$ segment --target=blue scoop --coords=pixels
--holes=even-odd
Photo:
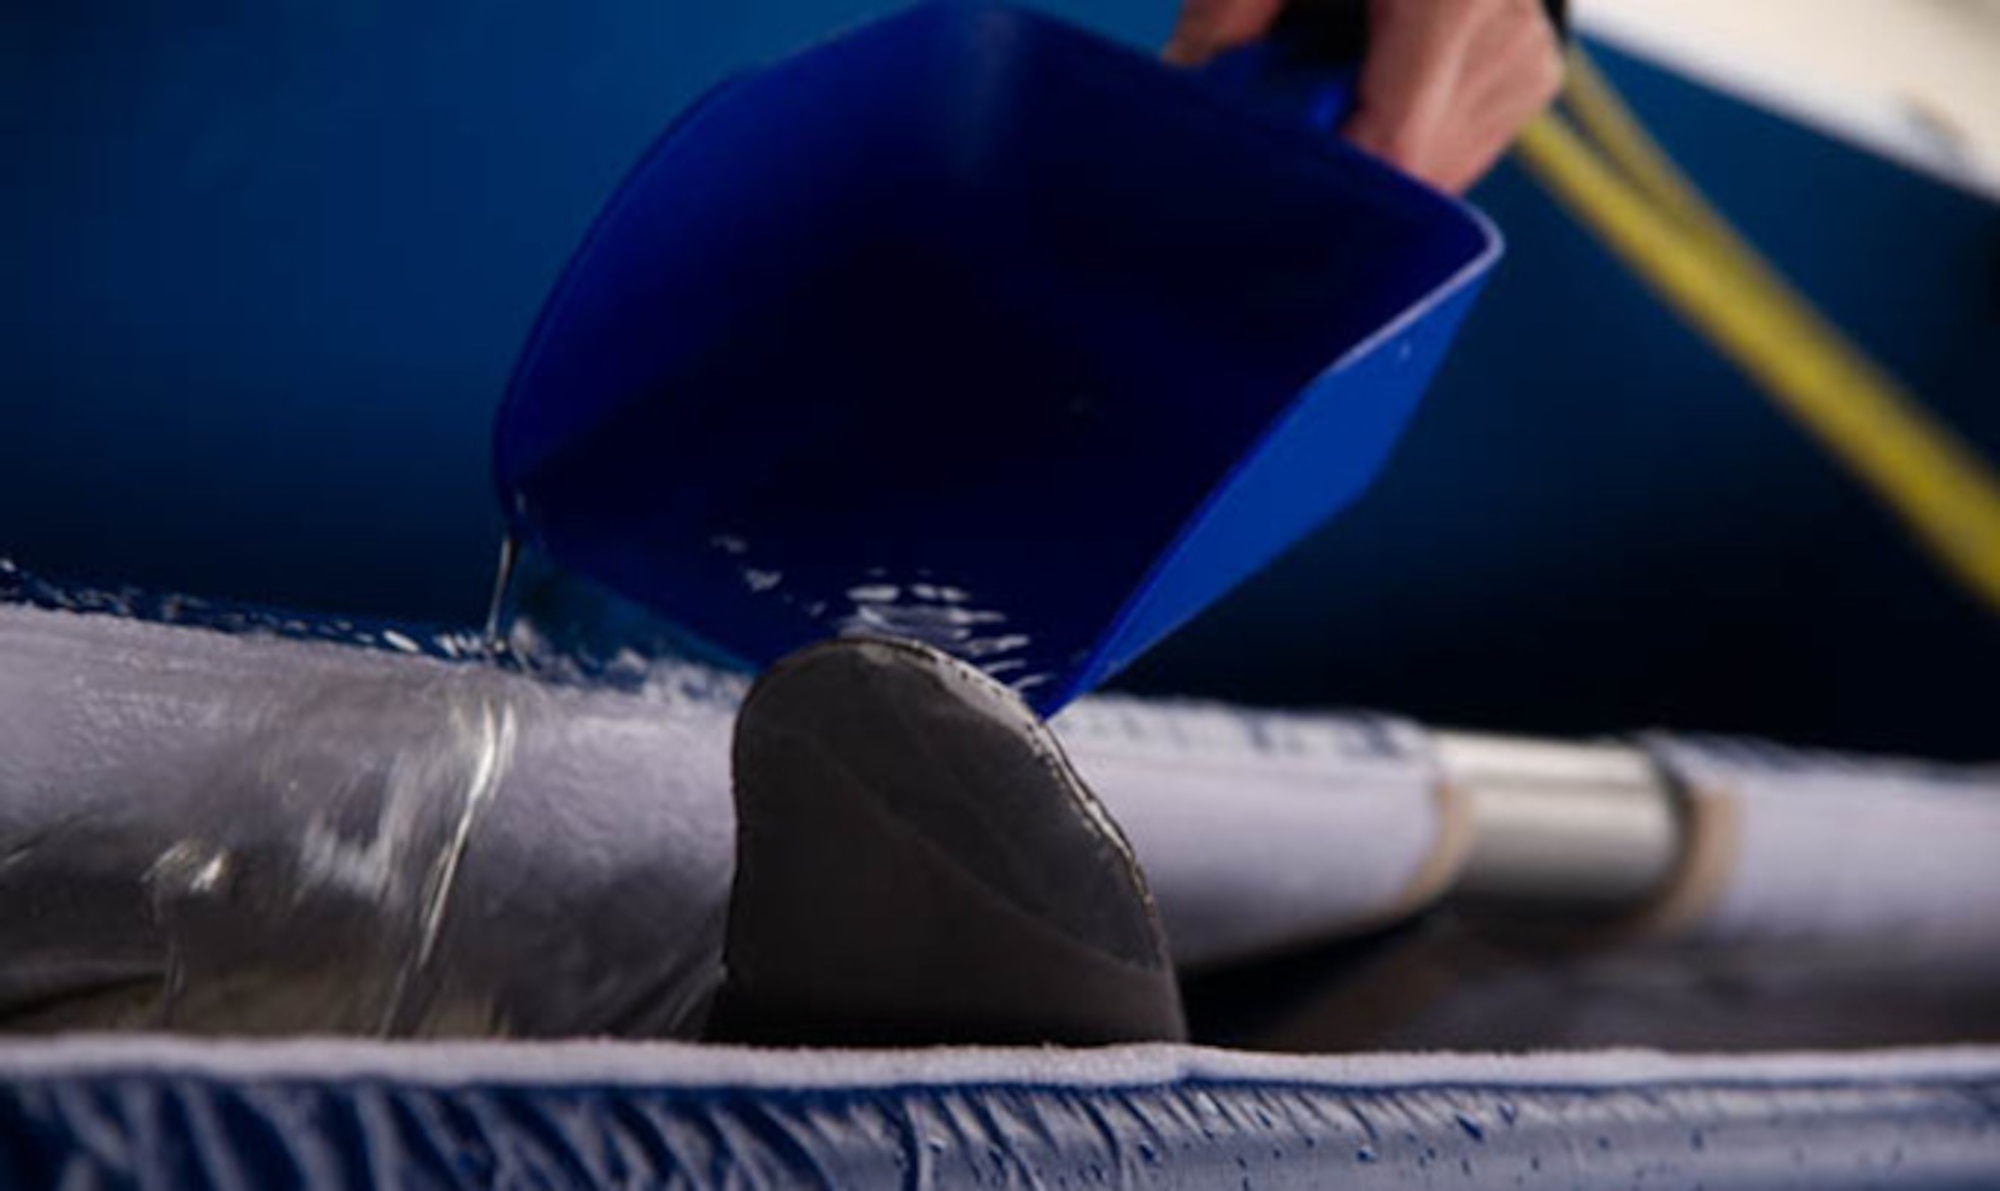
[[[555,557],[755,665],[835,633],[868,632],[921,638],[976,663],[1049,713],[1118,670],[1358,495],[1379,471],[1500,247],[1483,217],[1343,144],[1323,128],[1343,104],[1336,75],[1303,75],[1285,55],[1252,53],[1198,78],[1043,16],[989,2],[922,5],[721,85],[659,139],[602,214],[542,313],[497,421],[497,477],[515,529]]]

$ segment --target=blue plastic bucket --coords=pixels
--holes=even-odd
[[[993,3],[920,6],[720,86],[661,137],[610,203],[555,291],[524,355],[496,426],[497,477],[515,529],[554,556],[756,665],[836,632],[917,636],[976,662],[1048,713],[1117,670],[1359,494],[1378,472],[1500,247],[1485,219],[1314,128],[1052,19]]]

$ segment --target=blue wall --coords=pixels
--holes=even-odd
[[[1158,689],[1195,686],[1236,697],[1284,702],[1352,701],[1410,711],[1436,721],[1573,733],[1653,726],[1749,733],[1854,748],[1987,758],[2000,757],[2000,622],[1938,576],[1885,513],[1753,389],[1616,266],[1517,169],[1503,169],[1476,196],[1506,228],[1513,251],[1388,474],[1363,503],[1145,663],[1131,680]],[[1994,460],[2000,460],[2000,209],[1630,61],[1612,59],[1614,77],[1690,173],[1829,313]]]
[[[539,302],[597,205],[660,126],[717,77],[891,5],[854,0],[598,1],[73,0],[0,12],[0,210],[0,554],[62,579],[147,586],[351,613],[462,623],[479,615],[499,527],[487,481],[487,422]],[[1996,624],[1934,578],[1877,510],[1511,170],[1479,195],[1508,231],[1515,251],[1382,487],[1357,509],[1133,673],[1135,684],[1277,702],[1373,704],[1451,722],[1570,732],[1660,723],[1944,753],[1999,753]],[[1966,430],[2000,455],[2000,217],[1993,208],[1626,61],[1615,74],[1712,191],[1863,340]],[[1046,6],[1143,45],[1165,37],[1171,0],[1077,0]]]

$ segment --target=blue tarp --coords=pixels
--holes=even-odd
[[[684,1046],[307,1043],[262,1046],[80,1037],[0,1048],[0,1184],[10,1188],[685,1187],[1430,1187],[1987,1188],[2000,1184],[2000,1051],[1981,1050],[1719,1059],[1620,1051],[1587,1056],[1276,1059],[1163,1046],[1095,1051],[760,1052]]]

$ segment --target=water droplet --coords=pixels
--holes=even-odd
[[[1456,1122],[1462,1131],[1472,1140],[1477,1143],[1483,1143],[1486,1136],[1484,1127],[1475,1119],[1463,1113],[1457,1113],[1455,1117]]]
[[[975,659],[989,657],[995,654],[1018,651],[1032,644],[1032,638],[1019,634],[1009,634],[996,637],[966,640],[961,647],[962,656]]]
[[[229,872],[229,859],[226,853],[218,853],[190,877],[189,891],[200,894],[212,894],[221,886]]]
[[[502,542],[496,564],[495,577],[483,626],[482,636],[490,656],[498,657],[506,650],[503,633],[509,596],[520,560],[523,542],[516,536],[509,533]]]
[[[1356,1152],[1357,1161],[1366,1164],[1371,1164],[1379,1161],[1379,1156],[1376,1150],[1370,1146],[1362,1146]]]

